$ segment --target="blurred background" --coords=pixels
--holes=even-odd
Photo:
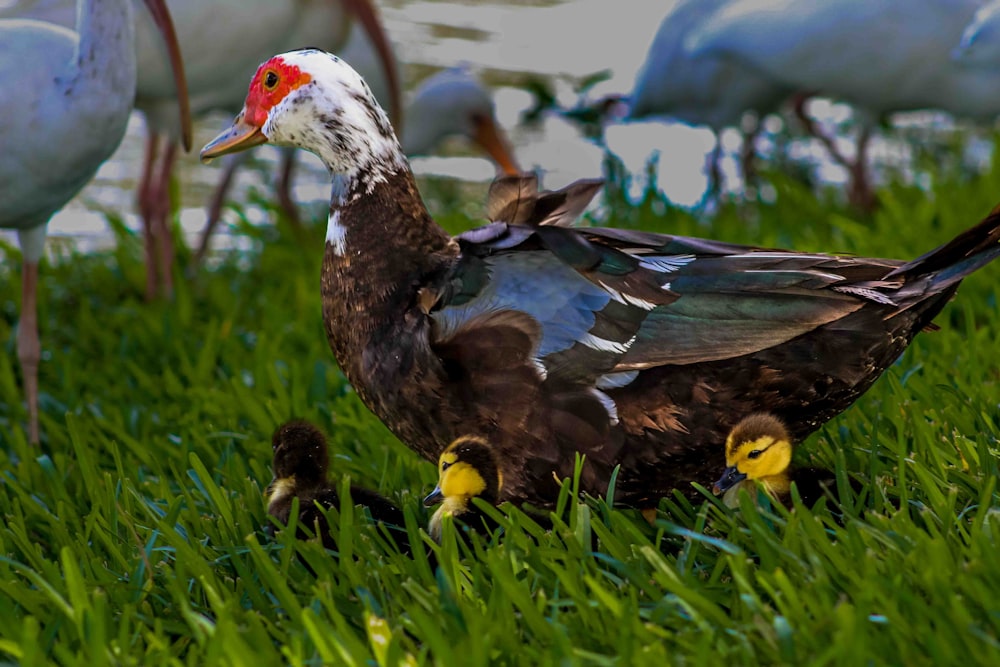
[[[700,21],[724,5],[755,5],[751,2],[632,0],[621,4],[602,0],[536,0],[459,2],[444,0],[379,0],[376,4],[398,60],[404,88],[410,96],[429,77],[447,68],[464,65],[492,95],[497,123],[507,134],[521,168],[538,171],[544,187],[557,188],[579,178],[626,173],[625,193],[637,198],[650,185],[678,206],[710,210],[723,198],[773,199],[775,194],[766,177],[745,188],[741,150],[747,122],[723,123],[718,142],[711,128],[693,121],[709,117],[675,108],[645,109],[642,118],[629,119],[629,93],[634,94],[660,23],[672,20],[682,29],[671,49],[691,48],[690,38],[697,26],[677,14],[694,5]],[[819,187],[845,190],[850,180],[849,166],[831,157],[825,140],[851,156],[859,129],[851,105],[817,96],[806,101],[809,116],[826,138],[820,140],[799,122],[785,93],[765,118],[748,121],[760,129],[753,140],[759,171],[776,170]],[[981,170],[992,157],[993,136],[990,123],[959,125],[946,113],[928,110],[895,115],[876,132],[868,148],[871,177],[875,183],[896,179],[918,184],[928,177],[920,162],[959,161],[959,169]],[[111,245],[105,213],[120,213],[129,227],[139,229],[134,194],[142,163],[146,128],[142,116],[134,111],[124,142],[83,192],[53,217],[49,227],[50,239],[72,238],[80,249]],[[479,200],[496,168],[467,141],[454,137],[434,148],[433,155],[411,158],[431,209]],[[231,121],[231,113],[213,112],[196,117],[195,152],[180,156],[174,193],[180,226],[191,246],[206,221],[205,205],[220,178],[222,163],[201,165],[196,150]],[[279,151],[264,146],[253,153],[251,168],[238,170],[228,201],[251,202],[240,209],[242,221],[257,224],[268,221],[267,207],[254,207],[255,193],[269,199]],[[318,160],[302,153],[302,171],[294,182],[293,199],[312,216],[326,210],[327,177]],[[74,25],[74,3],[67,0],[0,0],[0,16],[31,16]],[[378,68],[364,32],[355,25],[341,54],[371,79]],[[680,73],[685,55],[660,56],[661,70],[644,72],[665,79]],[[981,2],[961,0],[953,23],[961,30]],[[718,145],[717,193],[709,164]],[[223,248],[227,243],[224,224],[212,247]],[[944,30],[944,41],[958,42],[954,27]],[[236,221],[233,210],[223,210],[223,223]],[[248,65],[243,75],[248,82],[254,68]],[[949,5],[921,0],[914,5]],[[827,59],[834,62],[843,53],[829,53]],[[783,4],[765,0],[759,6]],[[893,45],[885,43],[887,58]]]

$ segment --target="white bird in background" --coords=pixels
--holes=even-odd
[[[456,67],[440,71],[424,80],[414,92],[404,110],[402,124],[402,148],[409,157],[432,154],[441,142],[453,136],[462,136],[478,146],[507,174],[518,174],[520,170],[508,140],[496,121],[494,104],[490,94],[466,67]],[[365,79],[379,103],[392,99],[393,85],[387,79],[381,61],[366,34],[355,24],[346,45],[339,52],[339,57],[350,63]],[[209,206],[206,226],[202,233],[194,259],[195,266],[201,262],[207,253],[211,236],[220,219],[222,206],[235,168],[250,156],[245,152],[227,156],[224,176]],[[285,148],[284,156],[294,155],[297,151]]]
[[[275,52],[314,44],[334,51],[346,42],[354,16],[366,30],[377,54],[381,55],[390,87],[390,108],[398,117],[399,101],[398,73],[392,51],[371,0],[168,0],[184,59],[192,111],[197,116],[218,110],[234,114],[240,109],[246,94],[246,78],[260,63]],[[154,27],[147,12],[136,11],[138,81],[134,106],[144,114],[147,124],[147,144],[137,196],[146,253],[146,298],[153,299],[157,294],[168,295],[173,291],[174,244],[168,218],[172,209],[170,181],[177,155],[178,124],[172,110],[176,108],[176,88],[165,64],[163,48],[148,37]],[[14,7],[20,16],[47,19],[64,26],[72,24],[72,0],[24,0]],[[295,208],[287,193],[291,170],[291,157],[285,161],[277,197],[287,212],[294,215]],[[221,25],[218,19],[221,15],[227,18]]]
[[[849,167],[852,179],[852,199],[863,206],[874,205],[874,196],[868,183],[865,150],[874,119],[898,111],[938,109],[963,118],[988,119],[1000,114],[1000,68],[980,69],[961,66],[950,55],[981,4],[980,0],[830,0],[807,2],[796,0],[731,0],[705,21],[686,43],[692,55],[726,57],[753,67],[795,89],[844,100],[872,116],[861,120],[858,148],[853,161],[835,153],[833,158]]]
[[[136,88],[135,38],[131,0],[79,0],[75,31],[46,22],[26,19],[0,19],[0,88],[9,92],[0,99],[0,147],[0,203],[0,227],[17,230],[23,255],[22,302],[17,344],[29,414],[29,437],[32,444],[39,441],[38,406],[38,367],[41,353],[37,322],[37,296],[38,264],[43,254],[47,221],[83,188],[103,162],[114,152],[124,135]],[[186,91],[181,60],[168,11],[163,0],[146,0],[167,44],[178,90]],[[180,98],[184,145],[190,145],[191,133],[186,96]]]
[[[324,48],[337,49],[348,38],[351,15],[361,23],[381,57],[395,99],[390,99],[394,113],[398,116],[398,75],[388,40],[370,0],[171,0],[186,64],[191,71],[189,78],[193,112],[199,114],[214,110],[239,111],[246,93],[246,77],[263,60],[276,51],[316,44]],[[153,59],[148,70],[144,54],[140,59],[140,76],[136,106],[146,114],[149,130],[147,154],[139,195],[140,209],[147,234],[147,297],[172,294],[173,244],[168,218],[171,209],[169,183],[176,152],[176,135],[173,123],[164,121],[163,107],[173,98],[173,90],[161,71],[152,71]],[[290,157],[280,182],[279,198],[289,212],[295,210],[287,193],[291,166]],[[218,18],[226,15],[225,29],[220,29]],[[162,156],[157,160],[161,142],[165,143]]]
[[[953,51],[952,56],[955,61],[963,66],[976,67],[996,67],[1000,62],[1000,1],[995,1],[983,5],[977,9],[971,21],[964,29],[959,42]]]
[[[504,173],[510,175],[521,173],[508,141],[496,122],[495,107],[491,95],[467,68],[461,66],[442,70],[421,82],[406,109],[403,123],[402,148],[409,157],[431,154],[441,142],[452,136],[465,137],[484,151]]]
[[[731,0],[680,0],[662,21],[637,77],[630,99],[629,119],[639,119],[655,116],[667,116],[687,124],[708,126],[716,136],[716,143],[708,163],[710,191],[718,192],[721,186],[720,158],[721,150],[720,132],[727,127],[740,127],[748,111],[756,114],[752,127],[744,137],[742,164],[745,180],[751,175],[755,139],[760,119],[778,109],[782,102],[790,96],[793,89],[738,61],[711,54],[689,54],[684,41],[718,10],[728,4]]]

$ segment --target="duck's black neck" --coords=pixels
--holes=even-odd
[[[398,171],[371,183],[358,180],[335,183],[331,205],[321,282],[321,289],[327,333],[338,361],[351,376],[350,370],[343,365],[351,359],[357,360],[372,332],[385,326],[413,306],[419,286],[429,278],[442,270],[457,254],[457,244],[430,217],[417,190],[412,172],[405,166]]]

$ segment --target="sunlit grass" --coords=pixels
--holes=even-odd
[[[270,478],[270,432],[293,415],[314,420],[330,433],[337,474],[387,494],[405,507],[414,543],[427,517],[418,500],[433,485],[434,468],[408,451],[365,409],[337,370],[324,338],[317,289],[324,231],[319,223],[302,246],[283,228],[240,228],[255,250],[223,258],[218,266],[180,284],[174,304],[144,304],[139,243],[120,227],[115,250],[93,255],[66,254],[44,268],[41,290],[43,446],[27,446],[14,344],[19,287],[16,250],[6,247],[0,273],[0,526],[0,656],[17,664],[379,664],[846,664],[996,664],[1000,656],[1000,516],[996,482],[1000,441],[1000,265],[970,277],[938,321],[943,330],[922,334],[872,391],[805,443],[798,458],[851,474],[868,487],[838,515],[823,508],[730,512],[711,499],[695,507],[680,496],[664,500],[655,527],[607,499],[577,503],[568,484],[550,533],[517,508],[504,508],[502,535],[464,542],[447,526],[436,569],[423,551],[413,558],[397,554],[357,507],[334,510],[341,556],[333,559],[318,543],[267,537],[263,489]],[[883,210],[867,221],[775,174],[776,204],[727,205],[709,222],[650,198],[631,206],[614,197],[605,206],[609,223],[772,246],[911,258],[978,221],[1000,198],[1000,171],[974,179],[940,175],[930,194],[900,185],[883,191]],[[474,224],[462,214],[443,216],[452,232]]]

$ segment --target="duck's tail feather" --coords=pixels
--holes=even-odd
[[[901,279],[904,284],[900,291],[901,296],[915,287],[922,294],[939,293],[955,285],[967,276],[1000,256],[1000,205],[997,205],[982,222],[960,234],[950,242],[898,267],[887,275],[883,280]]]

